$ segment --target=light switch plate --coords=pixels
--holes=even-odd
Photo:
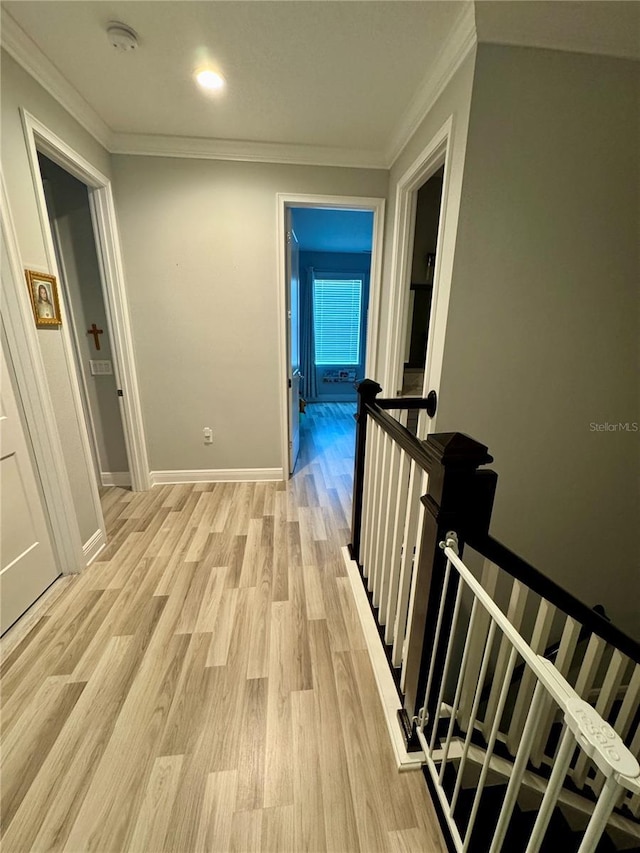
[[[98,375],[113,375],[112,361],[108,360],[90,360],[90,364],[91,374],[95,376]]]

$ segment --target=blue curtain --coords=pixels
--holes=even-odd
[[[301,372],[304,377],[301,383],[301,394],[305,400],[310,401],[317,399],[317,387],[315,361],[315,348],[313,314],[313,285],[314,273],[313,268],[308,267],[300,284],[300,350]]]

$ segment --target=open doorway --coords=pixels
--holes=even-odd
[[[129,487],[131,480],[124,432],[113,365],[113,357],[87,186],[44,155],[38,152],[38,158],[62,293],[70,323],[76,374],[96,478],[99,485]]]
[[[337,437],[341,431],[338,425],[355,412],[357,383],[364,378],[367,336],[367,309],[369,296],[373,234],[373,212],[306,207],[291,209],[291,236],[298,265],[298,288],[297,313],[292,309],[292,351],[298,350],[299,395],[299,409],[302,421],[299,437],[299,455],[293,454],[291,469],[312,459],[318,446]]]
[[[434,278],[444,174],[443,165],[420,187],[416,195],[416,207],[406,328],[405,333],[404,361],[401,396],[423,396],[423,392],[434,283]]]
[[[331,431],[331,419],[351,418],[356,408],[356,383],[368,375],[374,378],[382,230],[383,201],[377,199],[351,201],[337,198],[333,204],[324,198],[313,204],[313,197],[280,198],[285,249],[283,330],[285,339],[286,393],[286,444],[283,456],[285,474],[293,475],[298,461],[308,458],[304,443],[310,440],[305,425],[314,424]]]

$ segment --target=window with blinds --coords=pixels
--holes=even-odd
[[[319,365],[355,365],[360,363],[360,337],[362,290],[362,279],[335,278],[325,277],[313,279],[313,301],[315,348],[315,363]]]

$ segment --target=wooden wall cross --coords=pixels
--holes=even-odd
[[[103,334],[103,330],[98,328],[94,322],[91,327],[87,332],[88,335],[93,335],[95,344],[96,350],[101,350],[99,335]]]

